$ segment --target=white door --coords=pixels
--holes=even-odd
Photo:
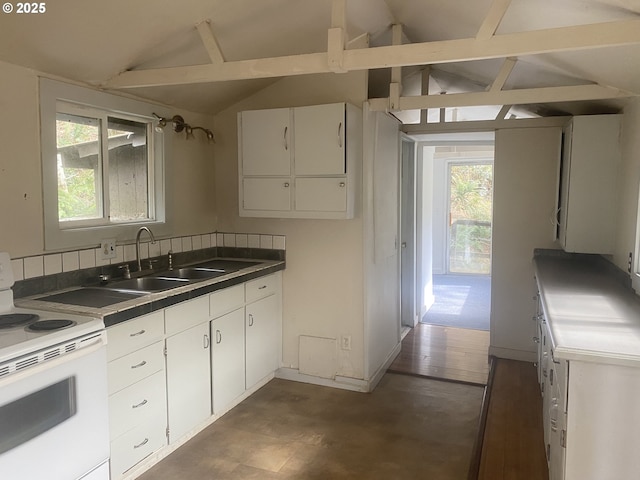
[[[271,295],[246,306],[245,321],[246,388],[250,388],[270,373],[276,370],[278,362],[278,325],[277,321],[278,305],[277,295]]]
[[[244,176],[251,175],[289,175],[291,166],[292,138],[292,131],[290,123],[290,109],[286,108],[279,109],[259,110],[241,112],[240,117],[242,172]]]
[[[169,440],[171,444],[211,415],[210,355],[209,323],[205,322],[166,339],[167,356],[167,387],[169,430]]]
[[[291,210],[291,178],[243,178],[243,209],[248,210],[281,211],[287,211]]]
[[[347,196],[346,177],[316,178],[302,178],[298,177],[295,181],[295,211],[302,211],[325,212],[345,212],[347,207]]]
[[[295,175],[339,175],[345,173],[345,103],[323,105],[293,108],[295,139],[294,155]]]
[[[211,351],[212,369],[212,385],[213,413],[219,413],[236,398],[244,392],[245,388],[244,376],[245,372],[244,327],[244,308],[240,308],[211,322],[211,331],[212,347]]]

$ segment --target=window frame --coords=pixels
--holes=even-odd
[[[170,136],[165,137],[162,132],[153,128],[155,121],[154,112],[163,117],[171,116],[164,107],[48,79],[40,78],[40,127],[44,225],[44,251],[59,250],[75,247],[98,246],[103,239],[115,238],[120,242],[131,240],[140,226],[152,227],[155,235],[161,236],[171,234],[166,218],[165,193],[165,157],[170,147]],[[139,221],[115,223],[100,218],[98,222],[84,221],[60,222],[58,213],[57,156],[56,121],[58,111],[62,113],[79,114],[84,111],[87,116],[96,112],[108,117],[127,119],[147,123],[149,159],[148,170],[148,194],[150,202],[148,208],[150,219]],[[103,180],[103,186],[108,185],[108,181]]]

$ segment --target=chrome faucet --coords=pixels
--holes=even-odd
[[[140,238],[143,231],[145,231],[149,234],[152,244],[155,244],[155,239],[153,234],[149,228],[145,226],[139,227],[136,237],[136,253],[137,267],[138,271],[142,271],[141,261],[140,256]]]

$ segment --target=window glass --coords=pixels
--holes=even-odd
[[[58,191],[58,216],[60,222],[100,218],[103,216],[101,191],[102,177],[101,173],[102,169],[100,135],[100,119],[58,113],[56,123],[57,163]]]
[[[110,222],[127,222],[147,220],[151,217],[149,207],[149,160],[147,133],[147,124],[108,116],[108,153]]]

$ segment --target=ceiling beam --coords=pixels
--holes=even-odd
[[[197,30],[208,54],[213,64],[219,64],[224,62],[225,60],[219,45],[211,29],[211,25],[209,20],[202,21],[196,25]]]
[[[503,88],[517,61],[514,57],[510,57],[505,59],[496,77],[493,82],[488,89],[489,91],[494,92],[499,91]]]
[[[585,49],[640,43],[640,19],[556,28],[525,32],[495,35],[485,41],[473,38],[344,50],[342,57],[342,67],[347,71],[443,63],[447,63]],[[126,71],[111,79],[103,86],[107,88],[129,88],[200,83],[248,79],[280,77],[306,74],[331,73],[327,52],[237,61],[227,61],[221,64],[188,66]]]
[[[411,96],[400,97],[398,110],[408,110],[434,108],[447,108],[467,106],[502,105],[523,105],[537,103],[549,103],[571,101],[579,101],[621,98],[635,96],[635,94],[612,88],[595,85],[578,85],[576,86],[548,87],[527,89],[505,90],[494,92],[479,92],[441,95]],[[386,111],[388,107],[388,98],[369,99],[371,111]]]
[[[492,4],[487,15],[484,20],[476,36],[476,39],[481,40],[485,40],[491,38],[495,33],[511,2],[511,0],[493,0]]]

